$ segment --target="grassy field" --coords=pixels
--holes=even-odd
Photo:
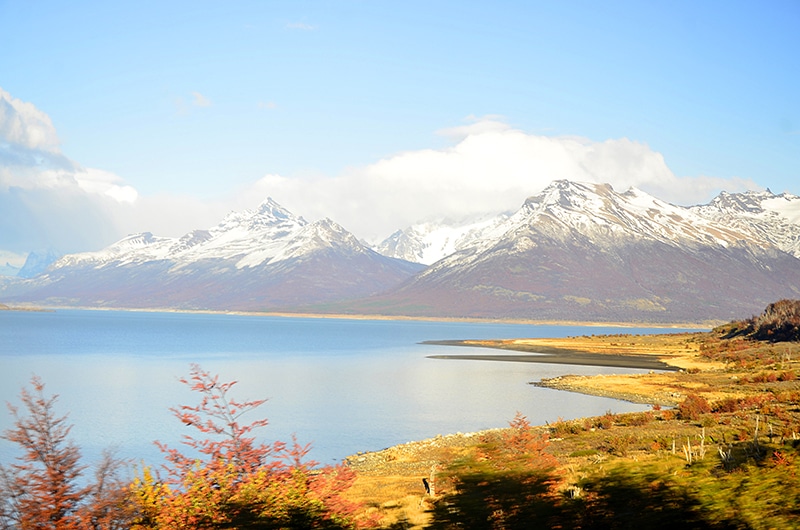
[[[649,336],[625,335],[491,341],[469,344],[525,352],[579,352],[597,355],[651,356],[681,370],[634,375],[585,377],[567,375],[537,383],[554,389],[620,398],[654,405],[648,412],[565,420],[526,429],[536,442],[523,452],[510,451],[509,437],[520,429],[493,430],[481,433],[445,436],[351,457],[348,464],[360,472],[350,497],[365,504],[365,512],[379,519],[385,528],[447,528],[451,517],[467,520],[486,505],[497,505],[483,516],[487,528],[514,528],[513,518],[538,505],[551,520],[584,528],[603,527],[575,520],[594,510],[602,517],[614,517],[614,492],[625,491],[626,503],[642,504],[640,518],[658,513],[697,522],[689,528],[800,528],[800,514],[794,507],[800,496],[798,447],[800,443],[800,343],[757,341],[722,327],[714,331]],[[432,494],[425,492],[422,477],[435,485]],[[544,488],[534,495],[528,488],[535,483]],[[531,476],[547,477],[541,485]],[[657,524],[643,519],[640,524]]]

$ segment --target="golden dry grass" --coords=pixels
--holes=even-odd
[[[537,428],[551,434],[548,449],[559,461],[559,473],[566,489],[590,470],[600,469],[617,459],[666,462],[677,466],[683,457],[682,446],[702,436],[712,453],[717,450],[710,445],[728,443],[752,435],[757,415],[770,429],[769,436],[800,437],[800,382],[794,377],[778,381],[763,374],[800,374],[800,344],[729,343],[710,333],[683,333],[678,334],[643,336],[624,335],[546,339],[521,339],[501,341],[483,341],[476,345],[533,352],[543,347],[598,354],[651,355],[683,370],[634,375],[564,376],[545,381],[544,385],[554,388],[650,403],[676,405],[692,394],[700,395],[713,405],[732,398],[764,403],[728,413],[707,414],[701,421],[680,420],[673,410],[568,420]],[[433,463],[443,467],[457,458],[478,450],[479,444],[497,431],[467,435],[452,435],[401,445],[380,452],[354,456],[351,463],[360,474],[348,497],[364,503],[366,512],[378,517],[383,527],[424,528],[429,520],[427,510],[436,499],[426,495],[421,479],[428,476]],[[447,486],[443,483],[436,493],[442,493]]]

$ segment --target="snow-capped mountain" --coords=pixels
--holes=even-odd
[[[737,194],[723,192],[706,205],[692,207],[691,210],[704,217],[735,229],[772,244],[800,259],[800,197],[786,193],[776,195],[768,190],[764,192],[751,191]]]
[[[43,272],[53,263],[62,257],[64,254],[53,248],[49,248],[43,250],[30,252],[27,257],[25,262],[18,275],[20,278],[31,278]]]
[[[715,221],[705,210],[672,205],[633,188],[620,194],[608,186],[557,180],[536,196],[529,198],[518,211],[493,228],[485,237],[435,263],[389,296],[379,297],[387,312],[395,305],[406,308],[413,300],[421,312],[435,315],[574,320],[612,320],[689,321],[731,318],[756,312],[771,300],[800,295],[800,260],[760,236],[756,230],[743,228],[735,223]]]
[[[422,222],[396,232],[375,247],[375,250],[384,255],[418,263],[429,265],[464,248],[468,247],[475,242],[490,236],[491,232],[508,218],[508,214],[502,214],[486,219],[457,222],[447,220]]]
[[[148,232],[131,235],[100,251],[67,255],[53,265],[57,268],[83,266],[101,267],[111,263],[118,265],[166,260],[172,261],[175,267],[207,259],[235,260],[237,268],[252,267],[280,256],[286,245],[309,225],[303,218],[294,216],[271,199],[267,199],[257,209],[229,213],[218,225],[207,230],[195,230],[179,238],[158,237]]]
[[[420,270],[422,266],[383,256],[364,246],[351,234],[331,220],[326,219],[311,223],[293,215],[269,198],[255,210],[231,213],[219,224],[207,230],[195,230],[179,238],[159,237],[149,233],[131,235],[100,251],[68,255],[54,262],[45,273],[27,282],[8,287],[5,299],[64,305],[91,305],[123,307],[167,307],[209,309],[272,309],[366,296],[394,287]]]
[[[159,237],[149,233],[132,235],[100,251],[65,256],[33,279],[0,281],[0,296],[5,301],[57,305],[245,310],[305,310],[427,316],[505,318],[545,320],[662,322],[728,320],[754,314],[776,299],[800,297],[800,197],[767,192],[723,193],[706,205],[690,207],[671,205],[634,188],[620,193],[608,185],[586,184],[561,180],[528,199],[515,213],[463,224],[432,223],[416,225],[389,238],[378,248],[403,260],[378,254],[330,219],[309,223],[268,200],[256,209],[230,213],[218,226],[191,232],[179,238]]]

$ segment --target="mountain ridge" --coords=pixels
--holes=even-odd
[[[528,198],[521,208],[495,229],[495,237],[487,238],[438,261],[392,293],[377,297],[370,302],[388,312],[406,312],[413,303],[421,313],[456,316],[517,318],[533,314],[545,319],[607,321],[694,321],[726,318],[765,306],[772,299],[796,296],[800,291],[800,261],[794,255],[758,236],[758,230],[736,229],[714,221],[689,208],[672,205],[633,188],[620,194],[607,185],[555,181],[539,194]]]
[[[268,198],[257,209],[229,213],[218,225],[176,238],[159,237],[147,232],[129,236],[101,251],[65,256],[36,278],[3,287],[2,298],[15,302],[107,306],[376,314],[418,317],[502,318],[518,320],[693,322],[725,319],[764,307],[769,301],[800,295],[800,197],[769,192],[723,193],[706,205],[687,207],[670,204],[633,187],[621,193],[609,185],[558,180],[524,201],[516,212],[465,222],[459,226],[431,223],[413,233],[397,233],[390,245],[378,246],[391,256],[380,255],[329,218],[309,223]],[[431,261],[428,267],[392,256],[397,253]]]
[[[419,265],[380,255],[364,246],[351,234],[330,219],[308,223],[268,198],[257,209],[230,213],[217,225],[206,230],[194,230],[178,238],[160,237],[148,232],[130,235],[99,251],[68,255],[56,261],[42,274],[26,282],[5,286],[6,299],[56,304],[125,307],[171,307],[189,309],[261,310],[267,307],[297,305],[361,297],[386,290],[405,280],[420,269]]]

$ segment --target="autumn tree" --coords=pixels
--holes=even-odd
[[[221,382],[218,377],[192,364],[190,376],[180,380],[201,397],[199,403],[171,409],[175,417],[196,434],[183,437],[184,450],[157,443],[167,459],[161,473],[146,467],[132,485],[140,514],[135,527],[140,529],[249,528],[353,528],[356,524],[353,517],[355,507],[340,496],[353,483],[353,471],[341,466],[316,467],[316,462],[305,460],[310,447],[296,443],[257,443],[253,431],[268,424],[266,418],[243,423],[243,416],[262,405],[266,400],[238,401],[229,394],[236,382]]]
[[[14,464],[7,466],[0,465],[0,528],[39,529],[106,529],[125,528],[127,524],[125,501],[127,493],[118,474],[123,464],[107,452],[96,470],[94,482],[83,480],[82,476],[87,467],[81,463],[80,450],[69,438],[72,426],[67,423],[67,416],[58,416],[54,409],[58,396],[45,397],[44,384],[37,376],[31,379],[32,391],[24,388],[19,395],[24,409],[8,404],[8,408],[14,420],[14,427],[5,431],[1,437],[19,446],[23,451]]]
[[[443,480],[450,483],[450,488],[434,505],[431,528],[460,528],[525,529],[537,526],[546,527],[556,527],[551,524],[560,517],[560,508],[556,486],[559,480],[554,470],[558,461],[547,451],[548,435],[535,430],[524,415],[519,412],[509,424],[510,428],[497,437],[487,437],[475,453],[454,461],[443,473]]]

